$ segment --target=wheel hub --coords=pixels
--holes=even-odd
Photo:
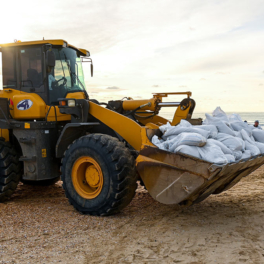
[[[95,166],[93,165],[89,165],[91,166],[88,166],[85,173],[85,177],[88,184],[92,187],[98,187],[98,186],[100,179],[99,173]]]
[[[80,157],[80,158],[76,160],[73,166],[72,171],[72,182],[75,189],[77,193],[81,196],[86,199],[93,199],[97,197],[101,192],[103,185],[103,174],[101,168],[97,162],[96,160],[95,160],[91,157]]]

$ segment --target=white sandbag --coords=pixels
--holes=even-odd
[[[188,127],[192,127],[192,124],[187,121],[188,120],[181,119],[180,123],[176,126]]]
[[[245,151],[245,142],[242,138],[238,137],[236,137],[237,141],[238,139],[242,145],[242,149],[241,150],[242,152]]]
[[[230,136],[230,135],[222,133],[218,133],[217,137],[217,141],[218,140],[221,142],[231,150],[234,151],[242,151],[243,146],[242,145],[239,139],[240,138]]]
[[[160,149],[167,150],[166,145],[163,140],[159,139],[158,136],[154,135],[152,138],[152,140],[151,140],[154,145],[155,145]]]
[[[256,143],[253,141],[252,140],[248,135],[247,133],[243,128],[240,132],[244,141],[248,141],[248,142],[253,145]]]
[[[201,159],[207,161],[211,163],[218,164],[227,164],[228,162],[227,158],[226,158],[224,153],[222,152],[221,148],[216,145],[208,143],[203,147],[198,148],[199,154],[200,152]]]
[[[255,142],[255,144],[259,149],[262,155],[263,153],[264,155],[264,143],[259,142]]]
[[[252,132],[253,138],[254,136],[255,141],[259,142],[264,143],[264,130],[257,129],[253,129]]]
[[[209,137],[210,138],[216,138],[217,136],[218,131],[215,125],[198,125],[196,126],[195,127],[195,128],[199,128],[210,132]]]
[[[158,137],[159,136],[154,135],[152,138],[152,140],[151,140],[154,145],[157,145],[161,143]]]
[[[218,164],[224,164],[228,163],[228,160],[223,153],[219,147],[215,145],[207,144],[203,147],[199,147],[193,146],[182,145],[178,147],[173,151],[176,153],[181,153],[196,157],[197,158],[207,161],[211,163]]]
[[[242,159],[247,159],[251,158],[251,151],[249,150],[245,150],[242,154],[242,155],[241,159],[244,160]]]
[[[228,116],[229,122],[237,122],[238,121],[243,122],[243,121],[239,114],[234,113]]]
[[[236,136],[236,135],[232,129],[225,123],[222,121],[217,121],[219,122],[215,122],[214,124],[217,128],[219,133],[223,133],[228,134],[232,136]]]
[[[206,138],[201,135],[197,133],[181,133],[181,134],[175,137],[175,138],[168,141],[166,141],[169,145],[168,149],[170,150],[168,151],[174,152],[177,147],[181,145],[197,146],[200,147],[204,146],[206,143]]]
[[[171,139],[173,138],[168,136],[178,135],[182,133],[197,133],[201,135],[206,138],[208,138],[210,132],[205,130],[193,127],[188,127],[176,126],[167,130],[162,137],[162,138],[166,140],[167,139]]]
[[[242,157],[242,151],[235,151],[234,150],[233,155],[235,158],[235,160],[240,160]]]
[[[202,125],[209,125],[209,122],[206,118],[202,121]]]
[[[225,123],[225,124],[229,124],[229,120],[226,118],[215,117],[210,115],[206,113],[205,115],[206,117],[205,121],[206,119],[206,125],[209,124],[216,124],[214,123],[219,122],[221,121]]]
[[[233,152],[221,142],[217,140],[213,139],[207,139],[207,143],[209,143],[219,146],[224,154],[231,154],[231,156]]]
[[[213,111],[212,115],[214,115],[212,116],[218,118],[224,121],[229,122],[229,120],[225,112],[219,107],[218,107]]]
[[[235,161],[235,157],[233,155],[229,154],[225,154],[226,159],[227,157],[228,163],[234,163]]]
[[[163,134],[170,128],[172,127],[170,123],[168,121],[167,124],[160,126],[159,129]]]
[[[228,123],[215,117],[211,117],[210,115],[206,114],[205,114],[208,121],[208,124],[213,125],[215,125],[216,126],[219,133],[223,133],[228,134],[232,136],[236,136],[233,130],[227,125]]]
[[[250,126],[244,122],[237,121],[235,122],[231,122],[230,124],[233,129],[233,130],[237,131],[241,131],[243,129],[247,132],[250,137],[252,134],[252,128],[250,128]]]
[[[251,154],[251,156],[255,156],[260,154],[260,151],[258,147],[252,144],[246,140],[245,142],[246,146],[246,150],[250,150]]]
[[[243,141],[243,138],[240,131],[234,131],[235,135],[235,137],[241,138]]]
[[[174,151],[176,153],[181,153],[185,154],[201,159],[200,152],[199,154],[198,148],[200,147],[195,146],[181,145],[177,147]]]

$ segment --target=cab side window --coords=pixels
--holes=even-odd
[[[11,48],[4,48],[2,52],[2,64],[3,84],[3,88],[12,88],[16,89],[17,87],[16,68],[16,60],[15,49]]]
[[[30,87],[39,88],[43,83],[42,62],[41,48],[26,48],[20,50],[21,73],[21,87]]]

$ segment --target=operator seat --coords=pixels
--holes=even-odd
[[[36,69],[28,69],[27,72],[27,77],[29,78],[27,78],[29,85],[35,87],[39,87],[41,84],[42,77],[41,74],[40,75]]]

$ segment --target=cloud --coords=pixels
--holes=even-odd
[[[261,84],[260,82],[259,86],[263,86],[262,82]]]
[[[116,86],[112,86],[110,87],[105,88],[107,89],[116,90],[120,89],[120,88]]]
[[[207,79],[203,78],[200,78],[200,81],[205,81]]]
[[[143,97],[139,96],[135,96],[134,98],[141,99]]]
[[[47,0],[34,5],[28,0],[16,2],[16,8],[13,8],[13,1],[3,1],[2,10],[11,10],[14,18],[19,18],[20,24],[14,19],[5,27],[1,27],[0,43],[11,42],[16,38],[22,41],[40,39],[54,39],[63,38],[74,46],[89,49],[94,63],[94,78],[90,78],[90,72],[89,65],[84,65],[87,93],[98,92],[93,96],[99,98],[108,95],[118,99],[133,93],[148,98],[149,94],[160,87],[166,86],[166,91],[175,91],[175,83],[178,88],[180,83],[190,86],[197,103],[197,110],[206,109],[210,111],[220,97],[222,106],[229,111],[262,111],[261,107],[254,104],[255,98],[263,98],[262,86],[257,87],[259,83],[264,83],[263,78],[264,70],[263,66],[264,56],[263,50],[264,34],[264,2],[260,0],[250,1],[250,5],[244,1],[235,0],[209,1],[178,1],[168,0],[166,4],[162,1],[156,1],[154,6],[152,0],[114,1],[100,0],[96,1],[90,0],[80,1],[74,5],[71,0]],[[204,97],[212,91],[212,86],[216,95],[205,108]],[[0,19],[2,26],[9,19],[10,13],[2,12]],[[226,102],[227,94],[224,90],[228,90],[228,96],[232,98],[239,96],[238,102],[230,103]],[[253,94],[248,88],[253,81],[256,87]],[[27,6],[32,6],[34,12],[27,12]],[[198,81],[202,76],[206,76],[207,80]],[[36,9],[39,16],[34,15]],[[76,32],[84,33],[77,36]],[[180,86],[182,90],[188,89]],[[109,87],[118,87],[114,89]]]
[[[188,86],[184,85],[180,85],[179,87],[182,88],[186,88]]]
[[[216,74],[223,75],[230,74],[230,72],[219,72],[221,71],[214,73]]]

